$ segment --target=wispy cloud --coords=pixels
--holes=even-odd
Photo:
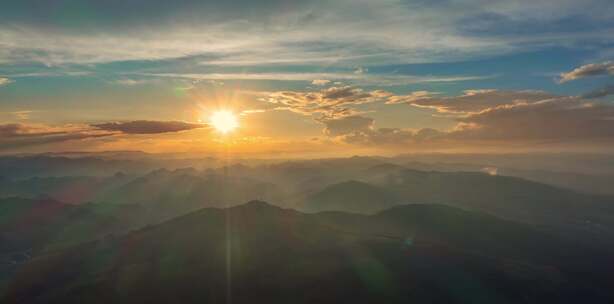
[[[522,91],[504,91],[493,89],[475,89],[471,90],[465,90],[461,96],[438,96],[432,93],[423,91],[415,92],[408,95],[392,96],[388,102],[389,104],[400,103],[404,103],[419,107],[431,108],[436,110],[441,113],[449,113],[464,114],[482,111],[486,109],[503,105],[510,105],[526,103],[534,103],[546,99],[556,97],[553,95],[545,92],[532,90]]]
[[[124,86],[134,86],[146,84],[152,82],[152,80],[150,79],[137,79],[125,78],[121,78],[123,79],[119,79],[111,81],[110,82],[110,83]]]
[[[145,7],[139,1],[119,4],[115,1],[91,2],[83,7],[96,7],[98,14],[90,14],[88,18],[78,18],[59,21],[48,17],[47,10],[63,8],[61,3],[45,4],[32,0],[25,0],[24,5],[3,7],[0,16],[8,25],[0,29],[0,63],[40,62],[50,65],[70,63],[94,63],[131,60],[155,60],[207,54],[210,58],[204,64],[245,66],[263,63],[267,64],[340,63],[357,66],[388,63],[444,61],[546,46],[599,43],[610,37],[607,31],[612,26],[608,22],[614,15],[604,8],[611,4],[606,0],[588,0],[582,2],[567,0],[546,3],[497,1],[470,0],[459,3],[451,1],[439,1],[435,3],[391,0],[369,1],[340,0],[336,1],[276,1],[255,4],[251,1],[235,1],[225,4],[214,1],[184,1],[170,5],[151,0]],[[602,25],[602,32],[576,30],[571,36],[567,28],[551,33],[526,30],[518,35],[516,27],[529,28],[539,19],[542,25],[554,24],[571,17],[583,18]],[[512,29],[501,27],[491,32],[492,24],[479,25],[485,15],[501,17],[497,20],[513,20],[517,26]],[[466,23],[479,24],[466,31]]]
[[[393,86],[426,83],[438,83],[470,81],[488,79],[496,77],[498,75],[470,76],[426,76],[391,74],[344,73],[299,73],[285,72],[283,73],[138,73],[138,75],[152,77],[179,78],[197,80],[266,80],[289,81],[308,81],[315,85],[320,85],[336,81],[344,81],[355,85],[364,86],[368,85],[389,86]]]

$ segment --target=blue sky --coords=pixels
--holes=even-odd
[[[108,131],[91,127],[104,122],[155,121],[179,121],[206,124],[211,111],[227,109],[239,114],[243,127],[233,140],[263,138],[277,145],[316,150],[332,146],[379,152],[399,152],[419,148],[436,149],[483,146],[485,140],[497,148],[505,139],[524,149],[551,142],[600,150],[603,143],[610,144],[609,133],[590,129],[607,128],[612,100],[614,42],[614,7],[610,0],[581,1],[426,1],[394,0],[224,1],[51,1],[6,1],[0,15],[0,124],[20,126],[5,129],[6,146],[13,152],[76,149],[113,149],[137,140],[154,152],[166,149],[150,148],[159,139],[154,135],[145,136],[116,132],[91,138],[85,135]],[[604,111],[578,114],[585,120],[574,122],[580,138],[543,131],[539,137],[504,129],[504,125],[484,122],[478,112],[501,110],[496,107],[530,103],[531,108],[548,104],[550,99],[561,99],[555,104],[566,111],[588,105],[604,107]],[[161,134],[165,141],[196,142],[176,149],[205,150],[221,139],[202,130],[187,130],[181,134]],[[71,133],[82,132],[84,140],[35,141],[23,137],[48,136],[46,130]],[[538,112],[534,127],[545,127],[540,122],[572,116]],[[449,111],[447,104],[471,101],[471,110]],[[561,81],[563,76],[580,68],[569,81]],[[440,133],[430,133],[428,140],[418,133],[431,129]],[[475,99],[486,98],[481,108],[475,108]],[[345,133],[330,128],[342,125]],[[527,96],[527,90],[538,92]],[[571,97],[577,105],[568,104]]]

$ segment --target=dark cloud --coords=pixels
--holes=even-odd
[[[208,127],[204,124],[191,123],[176,121],[154,121],[138,120],[140,121],[120,122],[114,122],[98,124],[94,124],[91,126],[101,130],[121,132],[127,134],[153,134],[177,132]]]
[[[614,94],[614,85],[608,85],[610,86],[603,87],[585,94],[581,96],[584,98],[592,99],[593,98],[600,98],[608,96]]]
[[[57,127],[53,127],[41,125],[15,124],[5,124],[0,126],[0,150],[10,150],[16,148],[62,142],[73,140],[79,140],[104,137],[112,135],[112,133],[96,131],[89,129],[77,126]]]
[[[608,75],[614,75],[614,62],[610,61],[606,61],[608,62],[588,64],[579,67],[569,72],[561,73],[560,76],[559,82],[562,83],[574,80],[591,76]]]

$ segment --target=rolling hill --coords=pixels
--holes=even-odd
[[[593,303],[605,303],[612,300],[612,293],[606,288],[610,273],[604,257],[521,224],[501,220],[488,215],[435,205],[416,205],[398,206],[371,216],[334,212],[306,214],[256,201],[228,209],[205,209],[119,237],[105,239],[37,257],[20,270],[4,298],[7,303],[191,303],[214,302],[251,303],[255,301],[274,303],[337,303],[341,300],[358,303],[404,303],[411,301],[434,303],[518,303],[576,303],[581,300]],[[589,263],[578,265],[575,261],[591,258]]]
[[[308,212],[331,211],[340,211],[369,214],[389,208],[399,203],[399,198],[390,191],[379,187],[362,182],[356,181],[348,181],[329,186],[317,193],[315,193],[306,198],[301,209]]]

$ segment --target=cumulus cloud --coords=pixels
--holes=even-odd
[[[150,134],[167,133],[185,131],[195,129],[204,128],[208,126],[206,124],[192,123],[177,121],[156,121],[138,120],[140,121],[118,122],[113,122],[98,124],[93,124],[92,127],[102,130],[120,132],[127,134]]]
[[[391,96],[387,103],[405,103],[420,107],[432,108],[442,113],[455,113],[464,114],[482,111],[486,109],[503,105],[509,105],[531,103],[554,97],[554,95],[540,91],[515,91],[483,90],[465,90],[461,96],[439,97],[430,92],[422,91],[414,92],[408,95],[400,96]]]
[[[614,62],[610,61],[606,61],[608,62],[587,64],[579,67],[569,72],[561,73],[560,76],[559,82],[562,83],[578,79],[592,76],[607,75],[614,75]]]
[[[614,106],[607,103],[590,101],[587,97],[597,97],[611,94],[611,87],[584,97],[566,96],[558,96],[542,91],[465,90],[460,96],[441,96],[437,92],[419,91],[404,95],[397,95],[383,90],[367,91],[351,86],[342,86],[308,92],[286,91],[270,93],[263,100],[275,105],[280,109],[286,109],[305,115],[313,115],[315,120],[323,124],[325,135],[355,144],[402,145],[416,143],[448,142],[465,143],[491,140],[513,142],[544,140],[577,141],[601,139],[614,140]],[[377,128],[375,119],[365,116],[355,106],[374,102],[390,104],[402,103],[420,107],[434,108],[438,113],[454,113],[453,119],[456,123],[455,127],[446,130],[389,128]]]
[[[0,125],[0,150],[8,150],[21,147],[38,145],[62,142],[72,140],[80,140],[110,136],[113,133],[96,131],[84,126],[74,126],[72,125],[56,127],[44,125],[12,123]]]
[[[305,115],[318,114],[327,119],[332,119],[355,115],[359,113],[353,106],[379,101],[383,101],[392,94],[381,90],[367,91],[351,86],[340,86],[338,87],[331,87],[313,92],[289,91],[282,91],[269,93],[267,97],[261,98],[261,100],[277,105],[277,109],[284,109]]]
[[[516,92],[478,91],[468,91],[460,97],[460,103],[448,108],[447,102],[453,102],[449,98],[446,102],[444,110],[463,111],[464,114],[453,118],[457,123],[452,129],[438,130],[427,128],[415,130],[396,128],[376,128],[376,123],[374,119],[358,115],[323,121],[325,134],[348,143],[363,145],[392,145],[403,147],[413,144],[471,144],[485,142],[525,143],[547,141],[565,142],[570,143],[587,141],[614,142],[614,106],[608,103],[591,101],[584,98],[572,96],[554,97],[542,92],[520,91]],[[502,97],[486,104],[482,98],[474,100],[467,97],[477,95]],[[444,106],[438,103],[438,107]]]

